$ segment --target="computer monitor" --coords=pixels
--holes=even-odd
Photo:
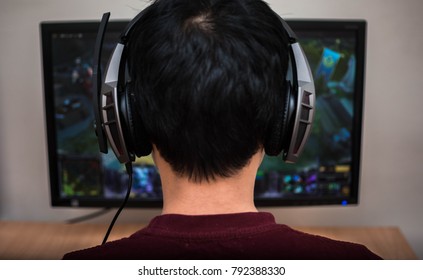
[[[286,20],[296,33],[307,56],[314,75],[316,90],[316,107],[315,120],[310,138],[300,160],[295,164],[285,164],[280,157],[265,157],[257,175],[255,190],[255,202],[257,206],[349,205],[358,203],[365,60],[366,21],[314,20]],[[92,83],[94,46],[99,22],[42,22],[40,26],[42,47],[44,89],[51,200],[51,206],[82,207],[119,207],[126,193],[128,180],[124,166],[118,163],[111,151],[107,154],[100,154],[93,125],[94,121]],[[133,187],[127,207],[162,207],[162,196],[160,176],[150,156],[138,159],[133,164]],[[104,69],[121,32],[129,21],[112,22],[108,23],[101,64]]]

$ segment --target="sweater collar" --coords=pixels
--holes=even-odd
[[[145,229],[147,231],[151,231],[164,233],[168,232],[177,233],[190,233],[192,234],[218,232],[239,231],[251,229],[256,229],[273,225],[275,224],[275,218],[271,213],[263,212],[248,212],[246,213],[210,215],[202,215],[194,216],[175,214],[167,214],[155,217]]]

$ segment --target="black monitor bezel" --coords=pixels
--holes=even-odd
[[[255,199],[256,206],[260,207],[275,206],[300,206],[323,205],[357,205],[359,201],[362,132],[364,97],[366,51],[366,33],[367,23],[363,20],[333,20],[311,19],[291,19],[286,20],[293,30],[299,32],[300,30],[315,31],[323,30],[330,32],[354,31],[357,40],[356,49],[357,67],[355,84],[353,128],[352,133],[352,141],[351,192],[349,198],[307,198],[303,197],[292,199]],[[51,49],[52,39],[51,34],[63,32],[91,32],[96,33],[99,26],[99,21],[77,21],[73,22],[40,22],[40,29],[43,70],[45,117],[48,155],[50,187],[50,196],[51,206],[74,207],[102,207],[111,208],[120,206],[124,199],[114,199],[99,197],[91,197],[65,198],[61,197],[59,188],[57,143],[56,142],[56,130],[54,112],[54,90],[53,86]],[[130,200],[126,203],[126,207],[153,208],[158,208],[162,206],[162,201],[140,200]],[[109,22],[107,32],[121,32],[130,21],[122,20]]]

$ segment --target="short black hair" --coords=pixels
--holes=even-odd
[[[288,50],[289,40],[279,18],[266,3],[260,0],[157,0],[144,10],[143,15],[134,28],[128,46],[128,62],[140,115],[148,136],[174,171],[195,181],[212,180],[218,177],[230,177],[246,166],[251,158],[263,145],[270,129],[270,125],[284,105],[285,79],[288,62]]]

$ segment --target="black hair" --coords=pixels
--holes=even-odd
[[[150,141],[155,144],[163,157],[171,166],[174,171],[195,181],[212,180],[218,177],[230,177],[246,166],[251,158],[263,145],[267,136],[271,131],[271,124],[284,106],[285,79],[288,62],[288,37],[277,15],[262,0],[156,0],[147,8],[130,36],[128,58],[131,77],[133,81],[140,115]]]

